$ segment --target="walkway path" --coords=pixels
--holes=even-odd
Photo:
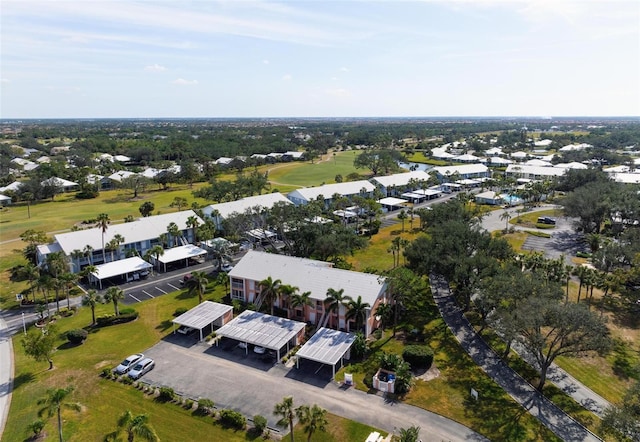
[[[0,318],[0,440],[2,436],[11,401],[11,395],[13,379],[13,352],[11,336],[7,329],[4,319]]]
[[[501,358],[481,339],[463,315],[461,309],[457,306],[449,289],[448,282],[442,278],[432,277],[430,280],[434,299],[443,318],[461,345],[478,365],[515,400],[519,403],[532,415],[564,441],[600,441],[600,439],[557,407],[503,362]]]

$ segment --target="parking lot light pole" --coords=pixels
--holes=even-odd
[[[22,318],[23,330],[25,336],[27,334],[26,330],[25,315],[23,311],[22,314]]]

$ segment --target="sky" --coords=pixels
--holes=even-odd
[[[302,0],[281,2],[244,0],[149,1],[113,0],[0,0],[0,118],[36,118],[353,117],[523,116],[540,117],[581,116],[640,116],[640,0],[533,0],[529,1],[487,0],[414,1]]]

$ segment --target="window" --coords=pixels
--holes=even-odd
[[[321,311],[323,310],[323,302],[318,300],[316,302],[316,310]]]

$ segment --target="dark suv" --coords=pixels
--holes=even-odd
[[[555,225],[556,223],[556,219],[554,218],[543,216],[545,217],[539,217],[537,220],[538,223],[544,224]]]

